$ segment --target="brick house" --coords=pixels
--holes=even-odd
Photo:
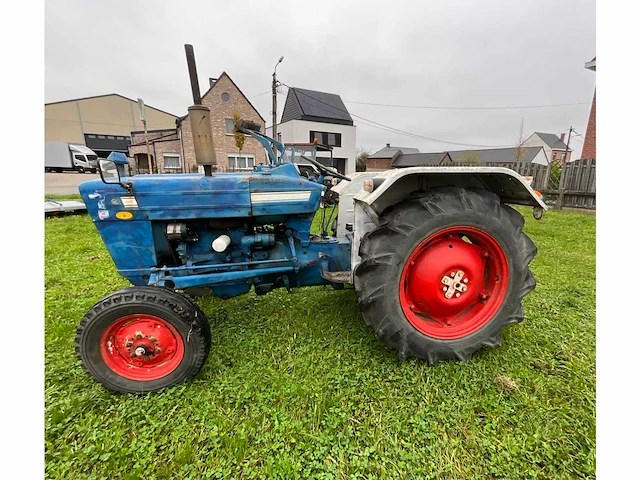
[[[387,143],[385,147],[369,156],[367,159],[366,166],[367,171],[375,171],[391,169],[394,161],[402,154],[413,154],[420,153],[417,148],[395,147]]]
[[[202,96],[202,104],[210,109],[213,142],[217,163],[217,171],[252,170],[253,166],[267,161],[266,153],[260,143],[248,136],[240,153],[235,143],[233,119],[235,112],[244,120],[253,122],[261,127],[261,131],[265,132],[265,121],[259,113],[225,71],[216,79],[210,79],[210,87]],[[176,128],[149,132],[150,151],[154,168],[159,173],[192,173],[203,170],[196,163],[190,122],[188,114],[176,120]],[[148,173],[148,165],[144,132],[132,132],[132,144],[129,148],[129,156],[132,160],[131,165],[132,173]]]
[[[586,132],[581,158],[596,158],[596,92],[594,88],[594,93]],[[596,71],[596,56],[591,61],[585,63],[585,68],[589,70]]]
[[[181,147],[181,143],[177,129],[170,129],[148,130],[149,148],[152,160],[152,167],[155,173],[184,173],[183,164],[180,158],[184,158]],[[149,173],[147,157],[147,150],[144,131],[131,131],[131,144],[129,147],[130,167],[131,173]]]

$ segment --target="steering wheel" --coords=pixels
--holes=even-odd
[[[313,158],[302,155],[300,157],[308,161],[322,172],[330,176],[336,177],[344,180],[351,181],[349,177],[343,175],[333,168],[324,165]]]

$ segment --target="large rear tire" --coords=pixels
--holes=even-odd
[[[398,350],[400,358],[416,357],[427,360],[431,365],[446,359],[468,360],[474,352],[484,346],[494,348],[501,344],[501,332],[507,325],[521,321],[524,317],[521,302],[523,297],[535,288],[536,282],[528,266],[537,251],[535,245],[523,232],[524,218],[511,207],[501,204],[499,196],[484,190],[447,187],[430,190],[423,196],[400,203],[383,213],[379,226],[364,236],[359,251],[362,260],[355,270],[355,286],[364,320],[389,347]]]
[[[111,391],[123,393],[138,393],[149,392],[176,385],[192,379],[203,365],[210,350],[211,335],[206,317],[195,303],[175,291],[161,287],[142,286],[126,288],[108,295],[94,305],[87,313],[77,329],[75,344],[76,353],[87,373]]]

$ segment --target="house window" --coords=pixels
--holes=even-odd
[[[178,154],[170,153],[165,153],[164,155],[163,153],[164,163],[164,168],[168,170],[171,169],[180,169],[180,157]]]
[[[310,142],[313,143],[315,138],[319,142],[317,143],[334,147],[341,147],[341,134],[339,133],[324,132],[314,131],[310,131]]]
[[[240,154],[234,153],[232,154],[228,154],[228,164],[229,170],[233,171],[242,170],[252,170],[255,165],[255,158],[253,154]]]
[[[225,123],[226,133],[228,135],[232,135],[234,134],[235,126],[234,121],[231,119],[225,119]]]
[[[230,101],[230,96],[227,92],[223,92],[222,94],[221,92],[221,98],[224,103],[225,101],[225,103]]]

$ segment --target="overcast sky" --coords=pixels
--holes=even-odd
[[[471,148],[402,135],[367,123],[366,119],[394,129],[436,139],[485,146],[514,145],[522,118],[527,135],[535,131],[560,134],[571,126],[584,135],[597,75],[583,66],[595,56],[595,0],[521,0],[514,2],[503,0],[394,1],[386,2],[341,0],[316,2],[296,1],[126,1],[46,0],[45,7],[45,102],[117,92],[131,98],[142,97],[148,105],[182,116],[192,102],[184,49],[185,42],[194,46],[202,93],[207,89],[208,79],[226,71],[270,125],[271,113],[270,83],[274,65],[281,54],[286,58],[278,67],[278,79],[288,85],[339,94],[354,117],[357,128],[357,146],[375,151],[387,144],[419,148],[423,152]],[[351,102],[440,107],[490,107],[582,103],[578,105],[552,108],[485,110],[416,109],[364,105]],[[280,114],[288,91],[284,86],[278,98]],[[571,145],[579,155],[582,145],[580,138]]]

